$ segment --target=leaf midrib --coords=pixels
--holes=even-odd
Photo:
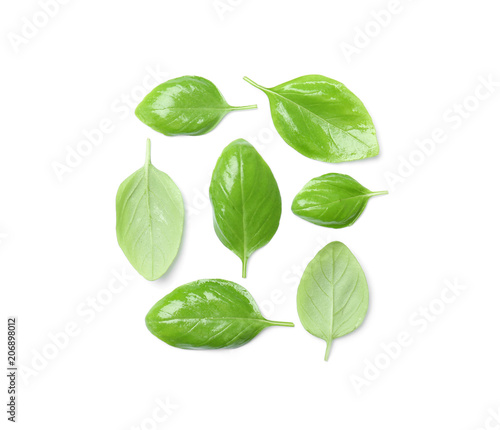
[[[271,90],[272,89],[262,87],[263,91],[272,93],[285,100],[295,105],[311,114],[312,116],[316,117],[322,121],[326,122],[330,126],[338,130],[352,138],[358,141],[363,145],[371,149],[370,145],[362,141],[358,138],[339,127],[333,124],[324,118],[315,113],[309,109],[284,96],[283,96],[276,92]],[[337,146],[337,145],[330,133],[330,137],[333,143]]]
[[[241,192],[242,210],[242,219],[243,241],[243,265],[246,266],[247,254],[247,242],[246,223],[245,202],[243,182],[244,178],[243,177],[243,164],[242,157],[243,159],[242,150],[240,146],[239,150],[240,156],[240,161],[239,165],[240,171],[240,188]]]
[[[196,110],[204,111],[215,110],[226,111],[230,111],[234,109],[234,108],[229,106],[225,108],[200,107],[185,107],[187,108],[181,107],[172,107],[158,108],[154,108],[155,111],[176,110],[181,110],[198,111]]]
[[[203,317],[197,318],[193,317],[191,318],[175,318],[159,321],[157,323],[167,323],[183,321],[197,321],[206,320],[215,321],[219,320],[228,321],[237,321],[237,320],[257,322],[266,323],[270,322],[264,318],[261,319],[257,318],[232,317]]]
[[[334,338],[334,331],[335,323],[334,319],[335,315],[335,285],[337,285],[345,274],[349,266],[350,258],[349,254],[347,255],[348,259],[345,267],[341,275],[337,278],[337,282],[334,282],[335,278],[336,260],[340,257],[344,250],[345,249],[341,247],[339,252],[336,257],[333,257],[333,250],[332,253],[332,262],[333,266],[332,273],[332,278],[330,282],[332,286],[332,306],[331,313],[330,334],[329,339],[326,341],[331,343]],[[320,259],[320,265],[322,269],[322,262]]]
[[[150,197],[149,178],[151,162],[147,162],[145,165],[145,174],[146,196],[147,203],[148,221],[148,225],[150,238],[151,248],[151,276],[153,277],[155,276],[154,271],[154,246],[153,237],[152,220],[152,216],[150,202]]]
[[[337,200],[327,203],[311,206],[309,206],[301,210],[317,209],[315,208],[325,207],[349,200],[361,198],[365,197],[369,198],[380,194],[377,192],[372,192],[367,194],[362,194],[342,199]]]

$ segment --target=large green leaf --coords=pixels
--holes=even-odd
[[[227,146],[223,151],[215,167],[210,186],[210,198],[214,213],[214,228],[221,242],[241,259],[243,265],[242,276],[246,278],[246,268],[248,259],[253,252],[267,244],[271,240],[278,228],[281,215],[281,198],[277,183],[269,167],[252,145],[243,139],[238,139]]]
[[[302,324],[307,331],[315,336],[325,340],[327,344],[325,360],[328,360],[333,339],[343,336],[353,331],[361,325],[367,312],[369,299],[368,288],[364,273],[359,263],[349,249],[342,242],[332,242],[324,247],[307,266],[299,284],[297,296],[298,313]]]
[[[206,279],[189,283],[177,288],[154,305],[146,316],[146,324],[151,333],[163,341],[175,347],[187,349],[204,349],[235,348],[246,344],[265,328],[271,326],[283,326],[294,327],[293,323],[266,320],[261,314],[255,301],[248,291],[238,284],[229,281],[216,279]]]
[[[352,225],[357,220],[364,210],[370,198],[378,195],[387,194],[387,191],[373,192],[364,187],[350,176],[336,173],[330,173],[313,179],[307,183],[294,199],[292,205],[292,210],[294,214],[312,223],[322,226],[334,228],[343,228]]]
[[[193,76],[184,76],[167,81],[154,88],[137,107],[135,113],[140,120],[153,129],[167,136],[184,135],[201,135],[207,133],[216,127],[226,114],[232,111],[257,108],[257,105],[235,107],[228,105],[224,98],[215,85],[210,81],[201,77]]]
[[[372,119],[361,101],[341,83],[321,75],[306,75],[271,88],[266,88],[245,77],[246,81],[263,91],[269,98],[274,125],[281,136],[290,146],[307,157],[326,162],[339,162],[356,160],[372,157],[378,154],[379,150],[376,134]]]
[[[150,151],[150,142],[148,138],[146,161],[143,167],[127,178],[119,187],[116,199],[116,230],[119,245],[134,268],[145,278],[149,280],[155,280],[159,278],[166,272],[178,253],[183,231],[184,211],[182,196],[178,188],[169,176],[157,169],[151,164]]]

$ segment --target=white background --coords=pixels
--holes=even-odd
[[[0,158],[0,271],[3,357],[7,315],[19,317],[19,362],[25,373],[19,380],[18,428],[85,429],[224,429],[329,428],[361,430],[366,428],[437,430],[483,428],[500,405],[499,300],[499,119],[500,107],[499,6],[497,1],[403,0],[384,28],[374,23],[374,13],[388,8],[389,1],[204,0],[68,1],[44,23],[37,0],[3,2],[0,14],[2,38]],[[362,99],[374,119],[381,149],[380,156],[365,161],[331,165],[302,157],[285,143],[272,127],[267,97],[241,79],[246,75],[266,87],[306,74],[323,74],[342,82]],[[156,301],[185,282],[213,277],[239,282],[253,294],[266,317],[295,322],[296,328],[270,328],[240,350],[186,351],[168,346],[147,332],[144,316]],[[215,162],[225,146],[238,137],[253,143],[273,170],[282,193],[283,213],[279,230],[272,241],[249,259],[248,278],[242,281],[239,260],[217,240],[206,191]],[[188,213],[180,255],[165,277],[153,284],[137,276],[115,242],[115,194],[120,183],[143,164],[146,137],[151,137],[153,163],[172,177],[182,191]],[[369,314],[359,330],[334,342],[330,362],[323,362],[325,344],[302,329],[295,307],[296,287],[305,265],[323,245],[333,240],[343,241],[358,258],[367,275],[371,297]],[[166,137],[141,124],[122,100],[128,96],[135,107],[153,68],[162,71],[159,82],[190,73],[214,81],[231,105],[258,103],[258,110],[231,113],[213,132],[201,137]],[[295,217],[289,209],[294,196],[310,178],[330,172],[348,173],[372,190],[390,189],[390,195],[373,199],[356,225],[339,231],[322,228]],[[58,179],[53,168],[107,117],[113,129],[77,166]],[[448,137],[423,157],[415,140],[428,139],[437,128]],[[387,362],[382,345],[395,342],[402,331],[413,341]],[[371,372],[371,381],[357,390],[352,380],[377,360],[385,369]],[[454,282],[466,287],[452,303],[440,303],[441,292]],[[124,273],[130,278],[119,292],[105,292],[115,272]],[[483,79],[498,83],[479,100],[473,95]],[[432,304],[439,314],[426,324],[416,312]],[[36,20],[45,25],[26,37],[26,21]],[[465,102],[470,111],[460,122],[452,111]],[[155,413],[158,402],[169,400],[169,417]],[[347,57],[341,48],[356,41],[359,51]],[[363,48],[360,34],[368,25],[371,35]],[[90,310],[89,300],[100,299],[99,312]],[[397,170],[411,158],[419,166]],[[7,378],[1,378],[0,389],[5,397]],[[69,323],[73,336],[62,335]]]

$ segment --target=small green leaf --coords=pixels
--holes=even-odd
[[[281,215],[281,197],[277,183],[269,167],[252,145],[243,139],[238,139],[227,146],[223,151],[214,169],[209,192],[214,214],[214,229],[221,242],[241,259],[243,265],[242,276],[246,278],[246,268],[248,259],[253,252],[267,244],[271,240],[278,228]]]
[[[133,267],[147,280],[155,280],[159,278],[166,272],[178,253],[183,231],[184,217],[184,207],[181,192],[169,176],[157,169],[151,164],[150,151],[151,144],[148,138],[146,160],[144,166],[126,179],[119,187],[116,199],[116,228],[118,243]]]
[[[324,247],[307,266],[299,284],[297,296],[298,313],[302,324],[309,333],[326,341],[328,346],[325,355],[325,362],[328,359],[333,339],[341,337],[357,329],[363,321],[367,313],[369,298],[367,282],[362,268],[350,250],[342,242],[332,242]]]
[[[336,173],[331,173],[313,179],[307,183],[294,199],[292,205],[292,210],[294,214],[305,220],[318,225],[333,228],[343,228],[352,225],[359,217],[363,212],[369,199],[374,196],[387,194],[387,191],[372,192],[360,184],[350,176]]]
[[[265,88],[245,77],[246,81],[262,91],[268,96],[274,125],[281,136],[290,146],[305,156],[314,159],[333,163],[356,160],[377,156],[379,149],[375,129],[371,117],[361,101],[341,83],[321,75],[306,75],[271,88]]]
[[[146,316],[146,324],[150,332],[163,341],[175,347],[186,349],[207,349],[234,348],[242,346],[251,340],[265,328],[271,326],[282,326],[293,327],[294,323],[273,321],[269,321],[262,316],[255,301],[248,291],[238,284],[229,281],[217,279],[205,279],[186,284],[177,288],[154,305]]]
[[[224,98],[215,85],[210,81],[201,77],[193,76],[184,76],[167,81],[154,88],[137,107],[135,113],[140,120],[154,130],[168,136],[185,135],[202,135],[209,132],[215,128],[227,113],[237,110],[252,109],[257,107],[256,105],[235,107],[228,105]]]

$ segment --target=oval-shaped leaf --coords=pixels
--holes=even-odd
[[[294,199],[292,205],[292,210],[294,214],[305,220],[318,225],[333,228],[343,228],[352,225],[359,217],[363,212],[369,199],[374,196],[387,194],[387,191],[372,192],[351,177],[347,175],[335,173],[330,173],[313,179],[307,183]]]
[[[363,159],[377,155],[379,150],[375,129],[371,117],[362,102],[340,82],[320,75],[306,75],[271,88],[265,88],[245,77],[246,81],[263,91],[269,98],[273,122],[279,134],[290,146],[305,156],[314,159],[333,163]]]
[[[143,167],[127,178],[119,187],[116,199],[116,230],[119,245],[134,268],[147,280],[155,280],[159,278],[166,272],[178,253],[183,231],[184,217],[184,208],[182,196],[177,186],[168,175],[155,168],[151,163],[150,152],[150,142],[148,138],[146,161]]]
[[[278,228],[281,215],[281,197],[277,183],[269,167],[252,145],[243,139],[238,139],[227,146],[223,151],[214,169],[209,191],[214,213],[214,229],[221,242],[241,259],[243,265],[242,276],[246,278],[246,268],[248,259],[253,252],[267,244],[271,240]]]
[[[214,129],[227,113],[236,110],[252,109],[257,107],[256,105],[235,107],[228,105],[224,98],[215,85],[210,81],[201,77],[193,76],[182,76],[168,81],[154,88],[137,107],[135,112],[137,117],[144,123],[156,131],[168,136],[185,135],[202,135]]]
[[[333,339],[343,336],[353,331],[361,325],[367,312],[369,299],[368,288],[364,273],[359,263],[349,249],[342,242],[332,242],[324,247],[307,266],[299,284],[297,296],[298,313],[302,324],[309,333],[326,341],[327,345],[325,356],[325,362],[328,358]]]
[[[175,347],[186,349],[206,349],[235,348],[246,344],[265,328],[271,326],[283,326],[294,327],[293,323],[273,321],[269,321],[262,316],[255,301],[248,291],[238,284],[229,281],[217,279],[205,279],[186,284],[177,288],[154,305],[146,317],[146,324],[150,332],[163,341]]]

